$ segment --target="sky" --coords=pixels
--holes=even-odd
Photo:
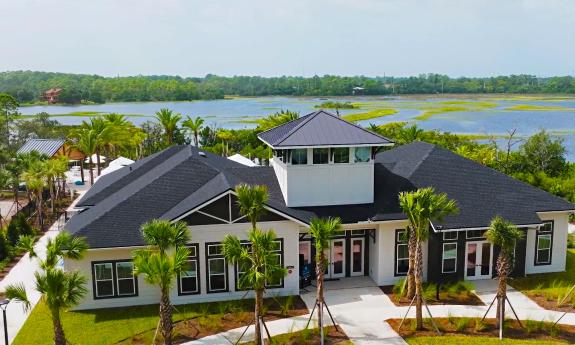
[[[175,75],[200,77],[210,73],[224,76],[243,75],[277,76],[286,75],[324,75],[409,76],[424,73],[439,73],[451,76],[489,76],[527,73],[539,76],[575,75],[575,0],[227,0],[0,0],[0,71],[28,70],[96,74],[108,76],[147,75]]]

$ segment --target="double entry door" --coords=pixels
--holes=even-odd
[[[364,274],[364,257],[365,243],[363,238],[350,238],[350,250],[346,249],[346,239],[331,239],[329,249],[326,249],[325,253],[327,260],[327,266],[325,272],[325,278],[332,279],[342,278],[346,276],[346,266],[349,261],[350,267],[349,272],[351,276],[358,276]],[[346,260],[348,255],[350,256],[350,260]]]
[[[466,252],[465,256],[466,260],[465,273],[465,280],[491,279],[492,275],[492,263],[493,249],[491,244],[486,241],[475,241],[471,242],[466,242]]]

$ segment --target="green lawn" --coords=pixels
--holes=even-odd
[[[141,306],[72,312],[66,312],[62,314],[62,322],[69,344],[87,345],[114,344],[127,339],[127,344],[131,344],[131,339],[135,336],[146,340],[153,338],[154,330],[158,322],[158,305]],[[243,300],[183,305],[175,306],[173,318],[175,322],[196,317],[211,323],[216,319],[227,313],[253,310],[253,300],[245,299]],[[49,312],[44,303],[39,303],[34,309],[26,322],[14,340],[13,345],[48,345],[53,344],[53,331]],[[273,300],[267,299],[268,303],[281,303],[288,298],[278,298]],[[17,304],[12,308],[19,308]]]
[[[567,253],[566,272],[549,273],[529,275],[529,276],[510,280],[510,285],[532,297],[541,297],[550,302],[556,303],[557,301],[565,296],[569,289],[575,285],[575,249],[568,249]],[[566,303],[575,304],[575,297],[573,297]]]
[[[557,341],[544,341],[535,339],[531,340],[503,339],[502,341],[495,337],[471,336],[450,336],[424,336],[420,337],[414,336],[405,338],[406,342],[411,345],[441,345],[454,344],[477,345],[501,345],[499,344],[508,345],[551,345],[568,344],[567,342]]]

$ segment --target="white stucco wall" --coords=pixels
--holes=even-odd
[[[65,260],[65,266],[66,270],[80,270],[88,279],[88,292],[82,302],[76,309],[89,309],[151,304],[158,303],[160,298],[158,288],[145,283],[143,276],[138,277],[138,296],[133,297],[102,299],[95,300],[93,290],[91,262],[96,261],[131,259],[133,250],[138,248],[121,248],[119,249],[99,249],[89,250],[85,258],[81,261]],[[234,267],[229,263],[228,270],[228,277],[229,292],[207,294],[205,248],[205,242],[220,242],[226,234],[235,234],[241,239],[247,239],[247,232],[250,227],[249,222],[241,224],[210,225],[191,227],[192,243],[199,243],[200,281],[201,294],[195,295],[178,296],[176,283],[172,289],[171,298],[173,304],[182,304],[241,298],[245,295],[245,291],[235,291]],[[284,287],[277,289],[268,289],[267,296],[299,294],[299,263],[298,256],[299,236],[299,225],[291,221],[259,222],[262,230],[274,229],[278,238],[283,238],[284,252],[284,267],[293,266],[292,273],[288,274],[284,280]]]
[[[547,265],[535,265],[536,229],[532,228],[528,229],[527,236],[525,269],[525,273],[528,274],[565,271],[568,230],[568,223],[569,213],[563,212],[548,212],[538,214],[542,220],[554,220],[554,226],[552,244],[552,255],[551,264]]]

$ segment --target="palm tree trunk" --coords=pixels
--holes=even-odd
[[[42,222],[43,218],[43,189],[40,189],[36,192],[38,193],[37,200],[37,219],[38,225],[41,231],[43,230],[43,226]]]
[[[48,182],[50,195],[50,199],[51,213],[53,214],[55,210],[55,190],[54,192],[55,186],[53,178],[50,178]]]
[[[320,334],[323,334],[323,316],[324,294],[324,269],[325,255],[323,251],[321,251],[319,260],[316,264],[316,275],[317,291],[316,293],[317,297],[318,319],[318,326]],[[323,340],[321,344],[323,345]]]
[[[85,183],[84,168],[84,160],[83,157],[80,161],[80,165],[81,171],[80,169],[81,175],[81,179],[83,183]]]
[[[67,345],[67,343],[65,335],[60,319],[59,311],[57,309],[56,311],[52,311],[52,318],[54,337],[54,344],[57,345]]]
[[[415,269],[416,261],[415,261],[417,241],[416,240],[415,234],[413,230],[408,228],[408,246],[409,264],[407,276],[407,292],[406,296],[410,301],[415,295]]]
[[[100,176],[101,172],[101,162],[99,150],[100,149],[96,150],[97,170],[97,175]]]
[[[198,139],[198,135],[197,131],[195,132],[194,133],[194,142],[196,147],[198,147],[199,140]]]
[[[164,340],[164,345],[172,345],[172,332],[173,328],[172,319],[172,308],[171,303],[169,297],[169,291],[162,291],[160,307],[160,316],[161,330],[162,336]]]
[[[94,180],[93,165],[92,157],[90,154],[89,161],[90,179],[90,185],[92,186],[94,184]]]
[[[258,288],[255,292],[255,344],[257,345],[261,345],[263,344],[262,337],[261,324],[260,320],[263,301],[263,290],[259,289]]]
[[[496,320],[497,318],[497,325],[500,325],[500,317],[502,314],[504,319],[505,315],[506,289],[506,283],[507,277],[509,270],[510,265],[506,255],[502,250],[498,257],[497,264],[498,278],[498,288],[497,295],[498,299]]]
[[[422,250],[421,243],[418,242],[416,245],[415,264],[415,280],[416,312],[416,330],[422,330],[423,328],[422,303],[423,301],[422,274],[423,269],[422,258]]]

